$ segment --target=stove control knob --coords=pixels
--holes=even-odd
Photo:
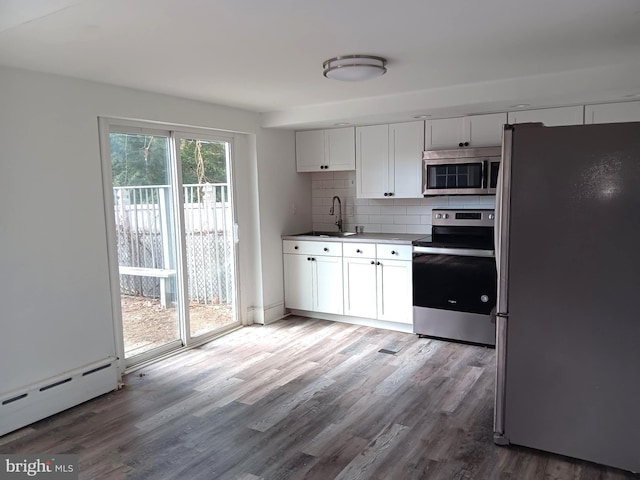
[[[442,218],[442,214],[439,214],[439,213],[435,215],[436,220],[437,219],[441,219]]]
[[[490,220],[494,220],[495,219],[495,215],[492,213],[491,212],[488,216],[489,221]]]
[[[442,218],[447,219],[449,218],[449,214],[445,213],[442,215]]]

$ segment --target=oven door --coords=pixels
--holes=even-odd
[[[413,307],[425,307],[429,308],[486,315],[490,314],[496,303],[497,289],[497,276],[493,251],[481,250],[450,249],[427,247],[414,247],[413,260]]]
[[[473,194],[487,194],[486,181],[487,183],[487,162],[482,160],[467,158],[452,159],[425,159],[423,162],[423,195]]]

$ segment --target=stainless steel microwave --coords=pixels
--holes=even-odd
[[[447,150],[432,150],[423,152],[423,195],[474,195],[495,194],[502,149],[498,147],[467,148]]]

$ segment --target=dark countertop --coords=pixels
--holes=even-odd
[[[428,235],[426,234],[410,234],[388,233],[364,233],[344,237],[320,236],[300,234],[294,235],[282,235],[282,240],[293,240],[333,242],[366,243],[381,243],[407,245],[411,245],[413,241],[417,240]]]

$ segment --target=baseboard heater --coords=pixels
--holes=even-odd
[[[106,358],[28,386],[5,393],[0,393],[0,436],[23,427],[54,414],[116,389],[118,377],[116,358]]]

